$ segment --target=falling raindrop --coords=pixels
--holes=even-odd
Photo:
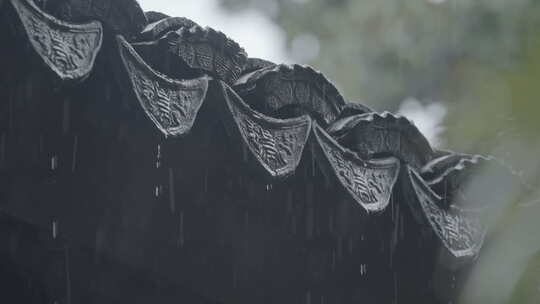
[[[291,216],[291,228],[293,236],[295,233],[296,235],[296,217],[293,213]]]
[[[309,209],[308,207],[306,218],[306,235],[307,239],[311,239],[313,235],[314,221],[314,211],[312,207],[310,207]]]
[[[155,197],[159,197],[161,193],[161,185],[156,185],[155,188]]]
[[[207,193],[208,191],[208,168],[205,168],[204,175],[204,193]]]
[[[397,274],[398,273],[394,272],[394,303],[398,303],[397,299],[398,297],[398,291],[397,284],[398,286],[397,278]]]
[[[58,165],[58,157],[59,156],[55,155],[53,156],[52,156],[50,161],[51,169],[52,171],[53,169],[53,171],[57,169]]]
[[[313,185],[312,183],[307,183],[306,188],[306,200],[308,204],[312,204],[313,200],[313,196],[314,192]]]
[[[290,191],[288,191],[287,194],[286,214],[291,214],[293,211],[293,193]]]
[[[78,137],[76,134],[74,137],[72,152],[72,164],[71,168],[72,172],[74,172],[76,167],[77,152],[78,144]]]
[[[361,264],[360,267],[360,274],[363,276],[367,274],[367,264]]]
[[[169,168],[168,170],[169,184],[169,198],[171,214],[175,212],[175,200],[174,181],[174,173],[172,168]]]
[[[405,231],[404,226],[404,222],[402,218],[400,221],[400,239],[404,239],[405,234],[404,229]]]
[[[342,259],[342,240],[340,236],[337,240],[337,259],[340,260]]]
[[[159,168],[161,164],[161,145],[159,144],[158,143],[157,148],[156,162],[155,164],[156,168]]]
[[[66,303],[69,304],[71,303],[71,280],[70,273],[69,260],[69,256],[68,247],[65,247],[64,250],[65,250],[64,254],[65,260],[65,267],[66,287]]]
[[[32,91],[32,77],[28,77],[22,84],[19,88],[20,88],[19,95],[18,95],[20,99],[20,104],[23,105],[27,104],[30,99],[31,101]]]
[[[112,93],[111,90],[112,89],[111,86],[107,85],[106,87],[105,85],[105,101],[109,101],[111,98]]]
[[[336,268],[336,256],[335,249],[332,249],[331,260],[331,268],[332,272],[334,272]]]
[[[315,155],[314,146],[312,145],[310,145],[310,149],[311,163],[312,175],[314,178],[315,174],[315,165],[316,167],[315,159]]]
[[[58,234],[58,224],[56,220],[53,220],[52,223],[52,235],[53,239],[56,239]]]
[[[0,168],[4,167],[5,158],[6,142],[6,134],[4,133],[3,132],[0,138]]]
[[[306,304],[310,304],[311,302],[311,293],[309,289],[306,293]]]
[[[393,257],[395,249],[396,248],[399,236],[399,228],[401,224],[402,220],[400,220],[399,211],[399,206],[396,205],[395,209],[395,213],[394,220],[395,218],[394,225],[394,230],[391,237],[390,242],[390,264],[392,265],[393,261]]]
[[[180,211],[179,218],[179,235],[178,244],[180,248],[182,248],[184,244],[184,215],[183,211]]]
[[[391,220],[394,221],[395,219],[395,212],[394,207],[393,196],[394,195],[390,196],[390,203],[389,203],[391,210],[390,215],[391,213]]]
[[[64,101],[62,111],[62,130],[63,134],[66,134],[68,131],[70,127],[70,99],[68,98],[67,97]]]
[[[247,147],[244,143],[242,146],[242,158],[243,162],[247,162]]]
[[[40,135],[39,138],[39,152],[42,153],[44,148],[44,140],[43,135]]]
[[[13,115],[13,90],[10,95],[8,106],[8,129],[11,130],[13,129],[13,120],[14,122]]]

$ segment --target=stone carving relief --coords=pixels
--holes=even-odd
[[[274,114],[284,107],[291,106],[296,106],[306,113],[311,114],[314,118],[318,118],[319,123],[328,124],[334,121],[339,115],[346,103],[333,84],[329,81],[320,73],[307,66],[295,65],[273,65],[269,64],[266,67],[244,75],[236,82],[235,87],[239,94],[246,99],[251,95],[255,96],[258,104],[252,103],[250,104],[260,111],[270,115]]]
[[[148,66],[123,37],[117,36],[117,40],[122,60],[128,75],[136,97],[147,115],[161,132],[166,136],[179,136],[189,132],[196,118],[198,112],[205,98],[208,87],[208,77],[203,77],[190,80],[174,80],[153,70],[150,66]]]
[[[313,130],[315,137],[325,159],[325,162],[342,185],[361,206],[368,212],[384,210],[388,204],[400,170],[400,164],[398,159],[392,157],[381,159],[373,159],[366,161],[359,158],[355,153],[345,149],[341,146],[319,126],[314,125]]]
[[[521,180],[516,172],[493,156],[475,155],[445,151],[437,151],[441,155],[428,163],[418,171],[422,179],[430,188],[434,192],[441,197],[444,207],[452,205],[457,207],[464,206],[468,208],[481,208],[485,214],[493,212],[504,205],[509,197],[519,195],[516,193],[526,193],[531,191],[531,186]]]
[[[444,181],[453,186],[457,185],[461,180],[465,179],[465,170],[475,166],[480,166],[483,162],[494,161],[494,157],[487,157],[479,155],[472,155],[456,153],[450,153],[450,154],[437,158],[425,165],[421,170],[422,178],[430,185],[438,184]]]
[[[189,19],[184,17],[167,17],[149,24],[143,29],[139,35],[139,39],[146,41],[158,39],[168,32],[177,30],[183,27],[190,28],[197,25],[196,23]]]
[[[136,0],[56,0],[48,5],[51,9],[51,13],[64,20],[75,21],[89,19],[95,19],[99,20],[118,33],[125,35],[131,35],[139,33],[147,23],[146,17]]]
[[[372,113],[374,112],[374,110],[363,104],[359,102],[353,101],[347,101],[343,109],[340,114],[340,116],[336,122],[335,123],[340,120],[345,120],[342,118],[346,118],[351,116],[363,114]]]
[[[153,23],[160,20],[170,17],[170,16],[161,12],[153,11],[145,11],[144,14],[149,24]]]
[[[1,12],[16,19],[13,36],[10,27],[4,40],[25,41],[42,69],[54,71],[61,79],[82,80],[90,74],[106,32],[105,44],[95,74],[80,86],[41,86],[42,70],[33,75],[18,72],[13,82],[7,76],[19,67],[9,64],[0,78],[10,80],[1,84],[0,137],[1,203],[34,222],[31,226],[53,236],[54,244],[63,246],[75,272],[72,288],[68,266],[54,265],[50,271],[65,273],[68,279],[55,280],[54,298],[69,302],[73,287],[73,302],[82,297],[100,299],[143,298],[153,302],[178,296],[178,302],[198,302],[182,298],[184,290],[212,298],[207,301],[282,302],[313,302],[340,303],[365,299],[369,302],[388,303],[387,299],[419,296],[420,302],[433,303],[424,296],[434,296],[432,260],[441,251],[457,262],[477,257],[486,233],[481,219],[500,192],[509,192],[506,179],[494,183],[475,174],[487,158],[434,150],[412,122],[390,113],[376,113],[368,107],[346,101],[331,82],[310,67],[298,65],[278,65],[260,58],[249,58],[241,47],[222,33],[199,26],[187,18],[172,17],[156,12],[142,13],[135,0],[36,0],[0,0]],[[39,287],[42,271],[15,264],[17,285],[28,285],[38,297]],[[450,276],[447,287],[443,279],[437,282],[446,293],[461,290],[458,279],[463,272],[441,272],[441,276]],[[142,291],[128,284],[121,290],[102,281],[112,275],[146,286]],[[17,261],[26,259],[24,254],[12,254],[12,235],[19,236],[18,223],[12,233],[0,233],[10,239],[1,250]],[[179,137],[189,133],[199,115],[199,122],[190,137],[164,146],[154,133],[160,133],[167,137]],[[112,286],[84,292],[86,266],[105,268],[91,272],[93,286]],[[260,171],[252,176],[245,175],[242,159]],[[99,20],[76,26],[48,15],[50,13],[63,20]],[[463,188],[477,188],[482,200],[478,200]],[[54,108],[41,102],[53,99],[61,99]],[[285,183],[272,183],[295,173],[299,173]],[[485,183],[468,183],[472,173]],[[416,218],[412,219],[409,208],[399,205],[406,201]],[[128,112],[122,92],[129,96]],[[52,220],[52,229],[40,226]],[[6,276],[12,278],[11,265]]]
[[[208,27],[203,28],[197,25],[187,25],[175,31],[171,31],[162,38],[161,44],[166,46],[168,52],[177,57],[187,64],[190,68],[200,70],[224,81],[230,85],[239,77],[247,62],[247,54],[237,43],[220,32]]]
[[[225,84],[221,83],[222,91],[236,129],[251,152],[263,168],[268,172],[271,177],[284,177],[292,174],[295,170],[301,158],[311,127],[311,119],[306,115],[297,118],[284,120],[268,117],[253,110],[247,106],[237,94]]]
[[[417,215],[424,218],[447,250],[456,258],[470,258],[477,255],[483,243],[485,232],[480,220],[480,210],[470,210],[459,208],[453,205],[443,209],[443,204],[440,197],[429,188],[429,187],[413,169],[409,168],[408,175],[414,191],[415,197],[413,204],[417,204],[420,206],[411,206]]]
[[[20,19],[31,44],[33,48],[43,60],[47,66],[53,70],[62,80],[79,80],[84,78],[89,75],[93,67],[95,59],[101,47],[103,35],[103,30],[101,24],[96,21],[84,24],[72,24],[57,19],[41,11],[32,1],[26,0],[11,0],[11,3]]]
[[[395,115],[389,112],[379,113],[372,112],[364,114],[350,116],[336,121],[327,130],[330,134],[336,137],[338,142],[343,145],[348,147],[358,153],[362,158],[370,158],[377,155],[392,155],[405,161],[416,169],[420,168],[428,162],[433,156],[433,151],[428,141],[421,133],[411,121],[404,117]]]
[[[276,64],[270,61],[264,59],[252,57],[247,58],[247,64],[242,72],[242,74],[249,73],[255,71],[259,69],[271,67],[276,66]]]

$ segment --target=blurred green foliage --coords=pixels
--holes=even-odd
[[[537,30],[540,19],[540,4],[534,0],[448,0],[438,4],[425,0],[394,1],[350,0],[329,1],[325,0],[223,0],[227,7],[235,9],[250,7],[266,9],[271,1],[278,9],[272,18],[286,30],[289,43],[298,35],[310,33],[319,38],[321,47],[319,57],[308,63],[314,65],[332,78],[343,90],[346,96],[382,108],[394,108],[404,97],[413,96],[420,99],[442,99],[450,101],[455,97],[455,87],[465,85],[457,77],[463,64],[473,64],[477,68],[494,70],[507,69],[522,56],[522,46],[529,35]]]
[[[316,36],[320,43],[319,57],[307,62],[300,62],[315,66],[336,83],[346,98],[364,103],[378,110],[396,110],[405,98],[412,97],[424,102],[443,101],[449,113],[446,118],[444,139],[448,147],[464,152],[493,153],[506,157],[509,151],[501,148],[501,143],[511,141],[514,145],[516,140],[531,144],[539,138],[536,133],[540,128],[537,116],[539,89],[536,83],[540,76],[540,0],[389,0],[221,0],[224,7],[236,10],[251,8],[270,14],[271,18],[285,30],[289,44],[299,35],[310,34]],[[509,163],[513,166],[521,165],[509,156]]]
[[[540,0],[270,0],[221,0],[224,7],[236,10],[254,8],[266,13],[285,30],[289,47],[296,37],[307,34],[314,35],[319,40],[320,52],[316,58],[306,62],[299,58],[291,58],[314,66],[335,82],[346,98],[364,103],[378,110],[397,110],[404,98],[413,97],[423,102],[442,101],[447,109],[443,141],[453,150],[494,155],[522,176],[524,181],[533,190],[531,194],[523,193],[519,199],[539,204],[540,165]],[[523,221],[536,222],[540,212],[529,214],[511,209],[501,217],[501,231],[512,231],[507,233],[494,233],[494,248],[500,248],[500,252],[487,254],[495,257],[483,263],[479,279],[487,280],[488,284],[471,284],[479,287],[465,303],[540,303],[540,235],[540,224],[522,225]],[[490,274],[497,275],[497,272],[484,271],[498,268],[503,272],[510,269],[518,271],[515,281],[497,291],[497,287],[489,288]],[[518,251],[519,245],[528,249]],[[520,243],[525,234],[527,240]]]

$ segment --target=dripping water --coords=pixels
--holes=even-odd
[[[208,192],[208,168],[205,168],[204,175],[204,183],[203,188],[204,186],[203,190],[205,194],[206,193]]]
[[[158,168],[159,168],[161,164],[161,145],[159,144],[158,143],[157,148],[156,160],[155,167]]]
[[[238,272],[236,265],[233,270],[233,276],[232,281],[233,279],[233,288],[237,288],[237,270]]]
[[[42,153],[44,149],[44,140],[43,135],[40,135],[39,138],[39,153]]]
[[[361,276],[363,276],[367,274],[367,264],[362,263],[360,266],[360,272]]]
[[[58,234],[58,224],[56,220],[53,220],[52,223],[52,238],[55,239],[57,238]]]
[[[179,216],[179,234],[178,245],[181,249],[183,247],[184,243],[184,212],[182,211],[180,211]]]
[[[62,131],[64,135],[67,134],[68,131],[70,127],[70,99],[68,98],[66,98],[63,103],[62,112]]]
[[[76,167],[77,152],[78,146],[78,136],[76,135],[75,134],[73,142],[72,155],[72,161],[71,168],[72,172],[74,172]]]
[[[331,260],[331,268],[332,272],[334,272],[336,268],[336,254],[335,249],[332,249]]]
[[[334,218],[333,214],[330,214],[328,218],[328,228],[330,233],[334,232],[333,231],[334,222]]]
[[[313,237],[314,221],[314,211],[313,207],[309,207],[307,211],[306,220],[306,235],[307,239],[311,239]]]
[[[170,168],[168,169],[169,189],[169,195],[170,209],[171,213],[174,213],[175,211],[175,200],[174,181],[174,173],[172,168]]]
[[[0,168],[3,168],[4,166],[6,150],[6,134],[4,133],[3,132],[0,138]]]
[[[57,155],[53,155],[50,160],[50,166],[52,171],[56,170],[58,167],[58,157]]]
[[[65,248],[64,246],[65,266],[66,288],[66,302],[67,304],[71,304],[71,279],[70,275],[69,258],[69,253],[67,245]]]
[[[13,105],[14,93],[12,90],[9,95],[8,108],[8,129],[11,130],[13,129]]]

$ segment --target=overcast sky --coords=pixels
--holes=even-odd
[[[285,34],[281,28],[272,22],[268,16],[257,10],[248,8],[239,12],[232,13],[219,7],[218,0],[198,0],[186,1],[164,0],[137,0],[145,11],[152,10],[162,12],[171,16],[180,16],[189,18],[203,26],[209,26],[221,31],[239,43],[246,51],[250,57],[258,57],[278,63],[291,63],[295,61],[302,61],[301,56],[306,56],[305,61],[315,58],[318,54],[318,40],[308,33],[301,35],[291,42],[291,55],[287,53],[285,41]],[[413,121],[419,129],[433,145],[437,146],[441,145],[440,135],[444,130],[442,123],[446,113],[446,109],[442,103],[432,103],[425,106],[413,98],[407,98],[402,104],[399,110],[399,114],[403,115]],[[271,5],[275,1],[269,0],[261,3],[266,3],[265,12],[270,15],[278,8]],[[290,59],[292,55],[294,60]]]
[[[221,31],[239,43],[247,52],[252,57],[257,57],[277,62],[288,62],[285,47],[285,36],[280,27],[276,25],[265,15],[254,9],[247,9],[237,13],[232,13],[220,8],[217,0],[204,0],[184,1],[162,0],[139,0],[140,4],[145,11],[154,10],[173,16],[179,16],[186,17],[193,20],[203,26],[209,26]]]

